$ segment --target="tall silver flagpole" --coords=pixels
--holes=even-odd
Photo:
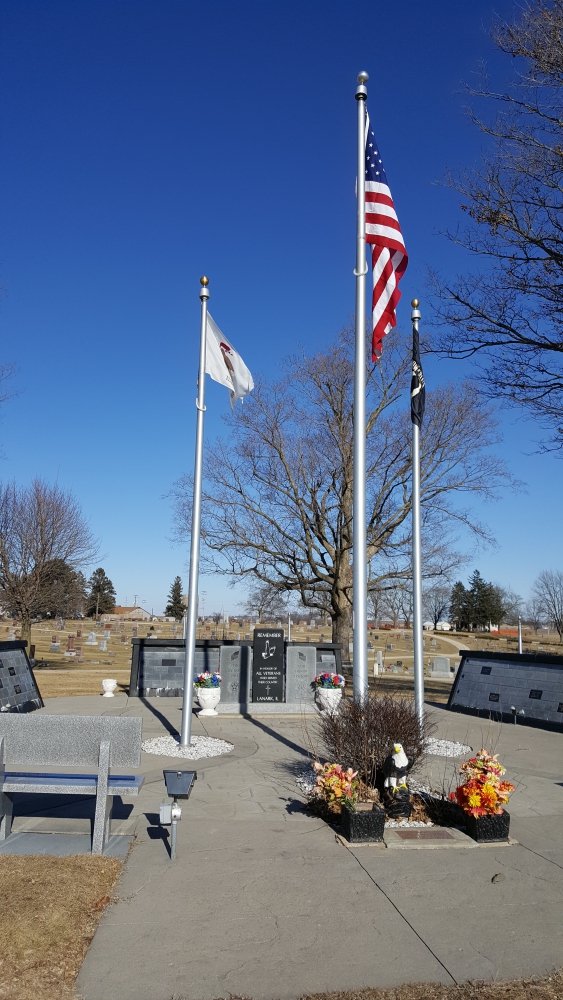
[[[361,700],[367,695],[368,687],[367,662],[367,551],[366,528],[366,392],[365,377],[366,355],[366,275],[367,271],[365,229],[365,134],[367,89],[365,85],[369,78],[367,73],[363,72],[357,76],[358,85],[355,96],[357,103],[357,212],[356,267],[354,273],[356,277],[355,344],[353,511],[353,679],[354,699]]]
[[[209,295],[207,277],[202,277],[200,281],[201,321],[197,409],[196,439],[193,493],[187,620],[185,639],[185,662],[182,719],[180,745],[185,747],[191,744],[192,707],[198,606],[198,584],[201,522],[201,507],[204,431],[207,306]]]
[[[413,626],[415,708],[421,723],[424,717],[424,658],[422,608],[421,530],[420,503],[420,427],[412,421],[412,563],[413,585]],[[411,318],[414,330],[418,333],[418,326],[421,315],[418,307],[420,302],[413,298]]]

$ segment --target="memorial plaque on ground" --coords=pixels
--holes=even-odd
[[[252,703],[262,702],[281,703],[285,701],[284,630],[280,629],[254,629],[252,683]]]
[[[25,650],[26,642],[21,641],[0,642],[0,712],[27,713],[43,707],[43,703]]]

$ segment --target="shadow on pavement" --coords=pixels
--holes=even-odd
[[[139,699],[161,723],[171,736],[175,736],[179,735],[179,731],[174,726],[161,712],[144,697],[140,696]]]
[[[256,726],[279,742],[283,743],[287,747],[307,758],[309,757],[308,751],[296,744],[279,733],[274,729],[259,721],[255,718],[249,715],[244,715],[244,719]]]

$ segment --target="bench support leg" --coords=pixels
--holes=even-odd
[[[110,741],[101,741],[100,746],[94,827],[92,843],[92,855],[102,855],[106,845],[106,840],[109,836],[111,804],[114,797],[108,795],[110,756]]]
[[[5,741],[4,737],[0,737],[0,842],[4,842],[10,833],[12,821],[13,807],[11,797],[3,792],[3,788],[5,772],[4,760],[5,746]]]
[[[9,795],[0,791],[0,843],[5,841],[11,831],[13,808],[12,801]]]

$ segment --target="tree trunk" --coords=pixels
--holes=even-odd
[[[21,636],[22,640],[27,641],[27,651],[29,657],[31,642],[31,619],[27,616],[22,616],[21,627]]]
[[[349,662],[350,656],[349,652],[351,613],[349,606],[347,606],[337,613],[333,609],[332,616],[332,642],[342,644],[342,658],[344,662]]]

